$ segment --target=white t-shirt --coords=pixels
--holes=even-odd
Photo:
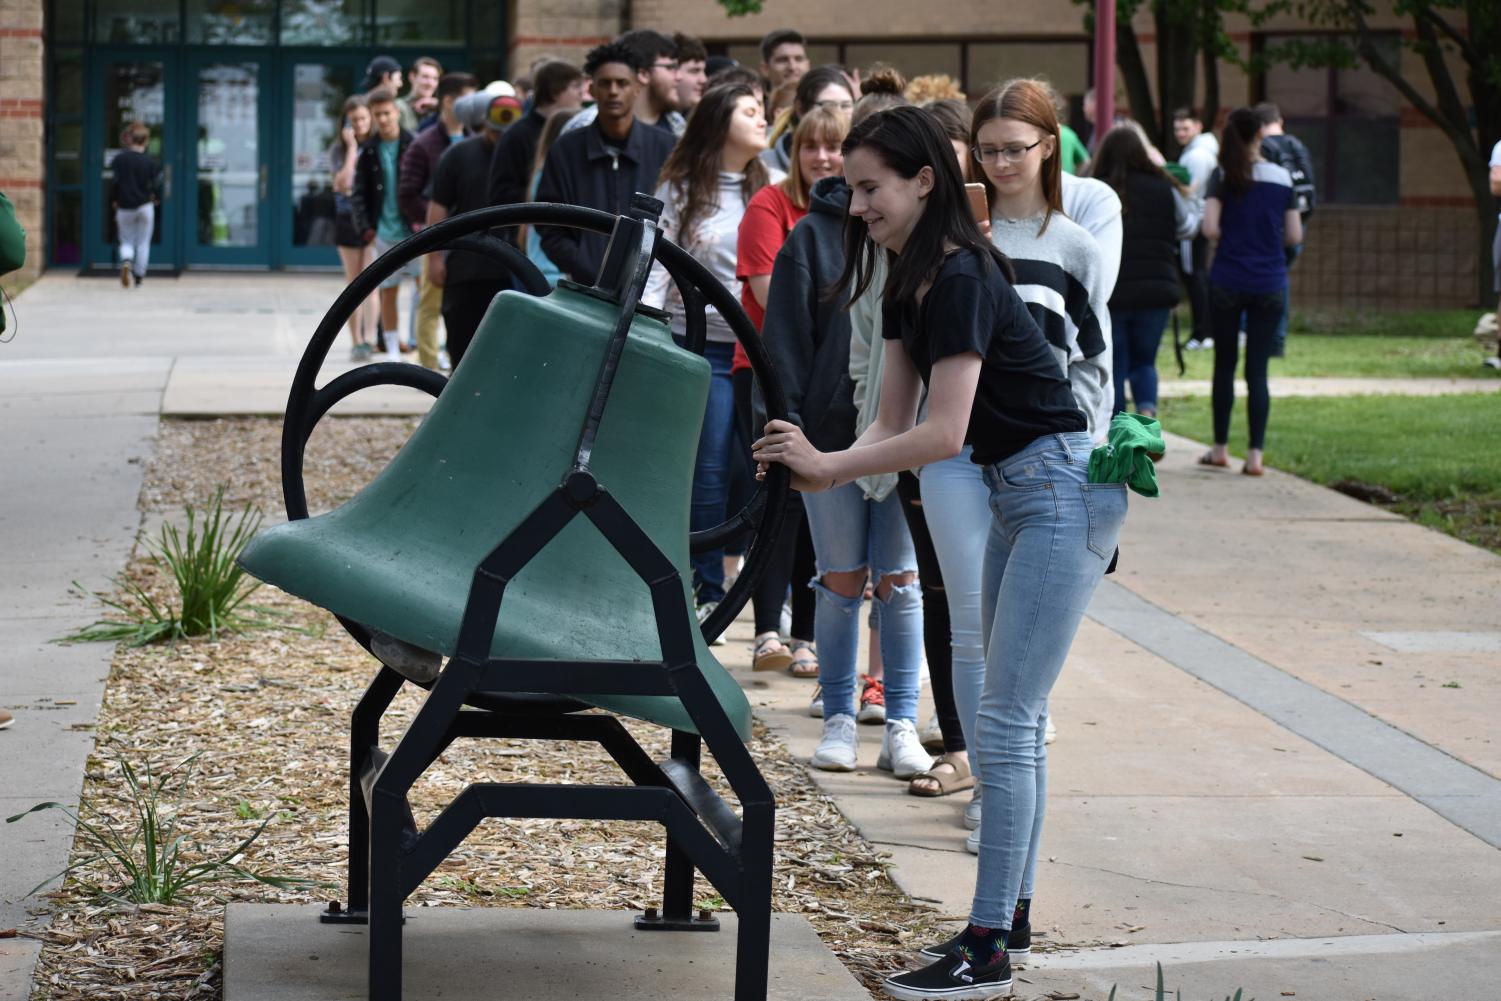
[[[1489,165],[1492,170],[1501,167],[1501,142],[1498,142],[1493,149],[1490,160]],[[1501,214],[1498,214],[1498,219],[1501,219]]]

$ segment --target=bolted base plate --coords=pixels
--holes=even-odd
[[[708,910],[700,910],[697,914],[682,918],[670,918],[660,914],[656,908],[648,908],[644,914],[634,916],[634,928],[639,931],[686,931],[717,932],[721,929],[719,920]]]

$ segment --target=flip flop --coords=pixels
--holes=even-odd
[[[971,789],[975,786],[976,780],[967,762],[945,754],[935,761],[932,769],[917,774],[910,780],[908,791],[914,796],[933,798]],[[939,787],[936,792],[917,784],[925,780],[934,783]],[[939,772],[935,770],[940,764],[949,764],[952,772]]]
[[[1213,454],[1212,450],[1202,454],[1197,460],[1198,465],[1224,468],[1229,466],[1229,460],[1221,462],[1213,460]]]
[[[1264,475],[1264,469],[1253,470],[1248,466],[1244,466],[1241,471],[1243,475],[1250,476],[1259,477]]]
[[[819,670],[819,664],[816,651],[812,643],[806,641],[794,640],[791,645],[792,653],[792,661],[787,670],[792,677],[808,679],[817,679]],[[796,656],[806,650],[809,656],[801,658]]]
[[[779,671],[789,668],[794,662],[793,654],[781,644],[779,636],[773,633],[765,636],[757,641],[753,651],[752,668],[753,672]],[[767,649],[776,643],[777,649]]]

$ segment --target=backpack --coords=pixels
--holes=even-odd
[[[1263,158],[1282,167],[1288,171],[1292,179],[1297,209],[1304,221],[1312,215],[1316,202],[1316,190],[1314,180],[1314,168],[1310,152],[1302,142],[1290,135],[1283,134],[1264,137],[1261,148]]]

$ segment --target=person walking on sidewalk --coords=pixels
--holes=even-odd
[[[133,122],[122,131],[121,139],[124,149],[114,157],[110,164],[113,179],[111,199],[118,231],[121,284],[125,287],[140,286],[147,273],[155,221],[155,206],[159,201],[161,167],[146,151],[151,132],[143,123]]]
[[[1215,358],[1212,387],[1213,447],[1199,459],[1200,465],[1229,466],[1228,440],[1235,395],[1235,375],[1239,359],[1239,332],[1243,316],[1246,334],[1245,378],[1248,391],[1249,448],[1242,473],[1262,476],[1264,443],[1269,414],[1268,364],[1275,346],[1277,328],[1285,311],[1287,276],[1286,249],[1302,242],[1302,226],[1290,172],[1263,159],[1260,144],[1261,120],[1251,108],[1238,108],[1229,115],[1221,138],[1219,166],[1208,183],[1202,231],[1216,246],[1210,276],[1210,298]]]
[[[885,378],[876,422],[847,450],[822,452],[792,422],[772,421],[753,448],[760,476],[772,461],[787,465],[806,501],[862,476],[918,467],[953,457],[968,443],[990,489],[991,518],[983,557],[986,675],[973,752],[980,761],[985,803],[976,887],[966,928],[952,939],[930,948],[933,963],[885,981],[886,993],[900,999],[982,999],[1004,994],[1012,984],[1011,958],[1029,952],[1036,862],[1047,788],[1044,728],[1048,699],[1087,606],[1116,545],[1126,513],[1126,485],[1086,482],[1093,439],[1057,356],[1014,288],[1011,262],[983,236],[972,216],[951,146],[932,119],[919,109],[895,108],[857,124],[844,144],[846,177],[852,189],[843,286],[856,298],[870,286],[875,256],[885,253],[891,262],[884,297]],[[915,421],[924,387],[928,391],[926,420]]]
[[[1296,137],[1286,133],[1283,117],[1277,105],[1271,102],[1262,102],[1254,108],[1262,124],[1261,154],[1266,161],[1284,167],[1291,175],[1295,199],[1306,237],[1307,224],[1316,204],[1315,168],[1309,148]],[[1276,333],[1272,357],[1284,357],[1290,310],[1290,284],[1284,291],[1283,313]],[[1285,254],[1289,271],[1303,251],[1303,242],[1287,248]]]
[[[1197,234],[1202,211],[1186,190],[1152,160],[1138,130],[1130,124],[1111,129],[1099,145],[1091,168],[1093,175],[1111,185],[1123,202],[1124,244],[1119,273],[1109,302],[1113,347],[1114,413],[1127,410],[1127,386],[1138,414],[1156,416],[1158,403],[1158,379],[1155,361],[1164,330],[1181,294],[1176,265],[1180,240]]]
[[[401,127],[394,92],[379,87],[365,96],[375,125],[372,136],[359,151],[351,200],[353,223],[362,240],[373,240],[375,257],[380,257],[412,233],[412,227],[403,219],[398,202],[400,161],[414,139],[412,134]],[[381,319],[387,354],[391,360],[399,360],[401,352],[407,350],[400,339],[397,298],[403,277],[420,278],[420,262],[411,261],[381,284],[379,293]]]
[[[464,138],[464,127],[453,110],[456,100],[477,90],[477,81],[470,73],[456,72],[444,75],[438,82],[436,92],[438,119],[434,124],[420,131],[402,155],[399,170],[398,202],[404,222],[415,232],[427,226],[428,205],[432,182],[439,160],[451,146]],[[439,327],[443,294],[440,287],[428,281],[427,274],[432,255],[425,255],[422,259],[415,327],[418,362],[425,367],[437,371],[440,367],[440,346]]]
[[[775,262],[791,231],[809,212],[811,187],[819,180],[837,176],[842,168],[841,144],[849,128],[849,115],[817,107],[802,119],[793,135],[788,178],[765,187],[752,198],[738,231],[737,277],[742,283],[741,302],[758,333],[763,330]],[[802,502],[794,493],[789,498],[782,534],[753,595],[755,632],[753,670],[787,670],[795,677],[816,678],[819,666],[815,646],[815,597],[806,584],[813,579],[816,564]],[[746,444],[754,440],[752,369],[742,346],[737,343],[732,368],[736,412]],[[779,620],[791,586],[791,627],[784,643]]]

